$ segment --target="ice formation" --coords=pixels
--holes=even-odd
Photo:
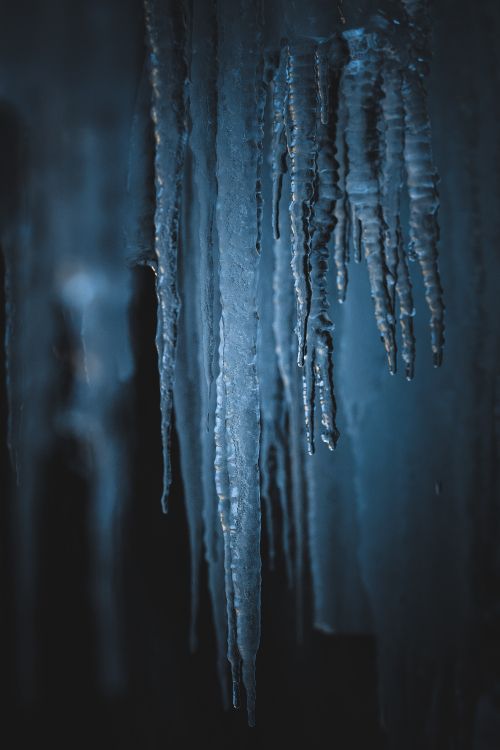
[[[220,616],[221,601],[214,568],[212,594],[220,644],[226,629],[235,706],[238,702],[240,672],[245,686],[249,723],[255,719],[255,663],[260,631],[260,478],[262,474],[271,556],[277,539],[282,537],[290,578],[296,586],[300,634],[308,486],[303,454],[316,451],[316,432],[332,451],[338,440],[334,386],[334,331],[328,285],[330,254],[335,265],[339,301],[346,299],[348,258],[365,259],[377,326],[392,374],[397,368],[396,324],[399,315],[405,376],[413,378],[415,349],[409,260],[419,260],[431,317],[432,349],[436,366],[441,362],[443,339],[443,301],[437,266],[438,200],[425,89],[428,25],[426,2],[402,2],[392,17],[376,13],[366,16],[362,28],[341,23],[305,37],[300,17],[291,19],[286,36],[273,40],[265,24],[265,8],[255,0],[214,3],[146,3],[154,131],[156,200],[154,265],[158,294],[158,336],[165,474],[164,498],[169,490],[169,439],[174,369],[176,414],[190,427],[179,430],[191,538],[195,611],[202,521],[207,560],[212,571],[218,535],[214,510],[214,480],[222,529],[227,623]],[[181,193],[187,148],[192,162],[194,208],[183,214],[199,230],[181,225]],[[174,365],[178,327],[177,261],[181,246],[185,261],[180,357]],[[267,228],[262,167],[268,153],[272,164],[271,219],[274,240]],[[283,527],[281,536],[274,529],[270,487],[274,480],[279,489]],[[201,396],[187,406],[182,384],[198,380]],[[408,197],[409,241],[404,238],[402,207]],[[195,462],[193,444],[203,435]],[[292,474],[287,481],[287,454]],[[296,344],[289,336],[295,328]]]
[[[410,269],[419,263],[429,312],[433,363],[442,363],[444,307],[438,269],[438,179],[432,156],[430,121],[426,98],[430,24],[426,0],[389,1],[382,13],[370,2],[346,5],[250,0],[144,0],[147,59],[135,103],[127,100],[122,117],[134,110],[132,127],[118,143],[98,143],[98,149],[128,148],[128,199],[119,204],[117,221],[126,228],[125,252],[115,236],[105,261],[95,249],[101,241],[82,220],[77,252],[69,253],[78,203],[71,204],[68,221],[53,221],[59,235],[42,239],[57,271],[58,304],[70,321],[77,369],[61,420],[73,434],[84,434],[96,458],[92,490],[95,506],[97,607],[101,620],[101,651],[112,661],[116,606],[110,593],[116,547],[113,529],[124,487],[124,447],[112,417],[120,404],[120,388],[132,369],[125,321],[128,298],[127,266],[141,263],[153,268],[158,303],[157,336],[163,454],[163,508],[168,507],[172,414],[175,410],[191,548],[192,611],[191,646],[195,648],[200,563],[206,558],[222,692],[226,699],[229,660],[234,706],[240,703],[240,682],[244,686],[249,724],[255,724],[256,660],[260,637],[261,537],[261,494],[265,504],[270,562],[283,553],[288,581],[296,593],[298,638],[302,637],[305,566],[311,566],[316,626],[330,633],[338,620],[328,587],[334,553],[329,546],[337,516],[327,502],[336,489],[331,453],[339,440],[337,418],[335,318],[349,291],[350,259],[365,265],[375,322],[391,374],[396,373],[399,347],[407,379],[413,378],[415,366],[414,300]],[[34,314],[30,306],[48,305],[38,285],[34,298],[21,298],[17,290],[29,287],[28,269],[17,263],[9,246],[33,243],[29,226],[3,226],[8,287],[7,354],[11,425],[9,439],[12,461],[19,476],[20,510],[28,537],[20,549],[23,588],[29,600],[32,545],[29,541],[35,489],[25,467],[35,465],[42,453],[31,424],[44,422],[44,373],[36,373],[16,382],[11,375],[31,347],[42,347],[49,330],[32,342],[29,327],[13,348],[12,329]],[[90,126],[71,157],[83,172],[87,211],[103,212],[107,185],[96,181],[92,165],[95,144]],[[357,410],[356,373],[344,389],[349,434],[355,434],[364,415]],[[342,622],[358,623],[366,616],[354,606],[343,608]],[[358,571],[345,586],[359,592],[363,589]],[[343,510],[345,526],[355,527],[354,512]],[[42,279],[51,267],[46,262],[35,269]],[[150,214],[154,237],[143,230]],[[56,196],[63,203],[64,189],[58,184]],[[145,144],[151,129],[153,155]]]

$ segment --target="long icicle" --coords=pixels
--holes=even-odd
[[[216,388],[215,379],[218,368],[218,323],[220,316],[217,279],[218,250],[215,211],[218,189],[216,171],[217,96],[217,0],[196,0],[193,4],[193,40],[191,64],[191,121],[190,148],[193,155],[193,199],[198,207],[196,246],[200,282],[197,302],[200,345],[199,355],[201,404],[199,430],[201,437],[201,462],[203,505],[203,537],[213,618],[216,633],[218,674],[224,705],[229,705],[227,678],[227,623],[224,587],[224,542],[218,510],[214,472],[215,450],[214,438],[216,403]]]
[[[379,140],[376,115],[381,56],[376,49],[375,35],[367,34],[362,28],[343,33],[349,49],[349,61],[345,67],[342,82],[348,117],[346,132],[346,140],[348,148],[349,170],[347,177],[347,186],[350,202],[354,212],[353,225],[353,247],[362,244],[367,262],[372,297],[374,302],[376,322],[386,351],[390,373],[394,373],[396,369],[396,350],[394,317],[387,285],[382,234],[381,212],[378,175],[379,163]]]
[[[433,160],[431,140],[431,129],[424,81],[429,59],[428,42],[428,2],[424,0],[402,0],[407,11],[413,48],[412,58],[415,62],[405,70],[402,90],[405,113],[405,161],[410,202],[410,250],[419,262],[423,276],[425,295],[431,315],[431,342],[434,365],[439,366],[442,360],[444,340],[444,311],[443,294],[439,275],[437,246],[439,238],[439,228],[437,217],[439,202],[437,186],[437,175]]]
[[[309,344],[306,364],[307,382],[314,381],[318,393],[322,427],[321,438],[331,451],[335,448],[339,435],[336,425],[336,405],[333,378],[333,325],[329,313],[329,307],[327,281],[329,253],[328,247],[334,226],[335,218],[333,210],[338,197],[337,186],[338,179],[337,166],[334,153],[334,129],[331,125],[332,119],[329,119],[330,125],[318,125],[319,141],[317,180],[317,196],[315,201],[313,223],[314,229],[311,258],[312,301],[307,334]],[[311,409],[315,408],[310,388]],[[313,355],[309,362],[309,352]]]
[[[282,193],[283,177],[287,170],[287,148],[286,125],[287,90],[287,79],[286,75],[287,63],[286,47],[284,46],[279,57],[274,73],[272,84],[273,121],[272,160],[272,178],[273,182],[272,205],[272,216],[274,239],[280,239],[280,205]]]
[[[343,92],[340,85],[343,56],[343,45],[340,40],[334,39],[330,46],[330,63],[336,96],[332,114],[336,119],[335,142],[336,159],[338,167],[338,180],[337,184],[338,194],[334,209],[333,249],[336,274],[337,297],[340,303],[345,302],[348,283],[348,277],[347,264],[349,260],[350,220],[350,210],[346,183],[346,179],[349,169],[346,139],[347,117],[347,108]]]
[[[259,395],[256,360],[258,318],[256,300],[259,259],[258,201],[256,195],[258,189],[261,129],[256,113],[260,86],[259,73],[262,69],[261,36],[261,3],[253,0],[221,0],[218,6],[219,40],[219,90],[225,93],[219,100],[217,142],[217,173],[219,180],[217,223],[220,244],[219,275],[223,345],[220,350],[220,374],[225,392],[225,420],[219,442],[225,439],[230,498],[229,542],[238,649],[241,656],[249,725],[255,724],[255,665],[260,636],[260,589],[261,585],[259,472],[258,465],[260,436],[259,415]]]
[[[316,43],[312,40],[307,39],[292,43],[288,47],[287,82],[288,94],[287,98],[288,146],[291,168],[291,200],[290,209],[292,232],[292,269],[294,277],[297,307],[297,318],[296,329],[298,341],[297,363],[303,367],[307,349],[306,331],[311,302],[310,256],[311,248],[311,219],[316,173],[317,141],[316,129],[317,121],[316,115],[318,104],[316,62]],[[309,426],[308,433],[313,434]]]
[[[230,489],[227,462],[226,427],[226,389],[222,371],[217,376],[217,401],[215,421],[215,479],[216,489],[219,500],[218,507],[224,542],[224,572],[227,618],[227,657],[231,666],[232,686],[232,703],[234,708],[239,708],[239,692],[241,668],[241,658],[238,650],[236,616],[234,597],[234,588],[232,576],[231,523],[231,508]],[[220,350],[221,360],[224,356],[224,342],[223,323],[221,318],[220,327]]]
[[[187,113],[187,15],[184,3],[173,0],[145,0],[146,31],[150,55],[150,70],[152,90],[151,115],[154,127],[155,154],[154,163],[156,199],[155,218],[156,289],[158,302],[157,344],[160,378],[161,426],[164,462],[162,504],[165,513],[168,508],[168,495],[171,482],[170,449],[171,417],[179,303],[177,288],[177,262],[182,179],[188,132]]]
[[[402,76],[399,61],[390,59],[383,65],[381,110],[383,121],[385,150],[381,172],[381,191],[384,226],[384,242],[387,276],[387,285],[393,309],[395,309],[395,295],[398,301],[402,344],[402,355],[407,379],[412,379],[414,372],[415,350],[415,340],[413,328],[414,309],[412,288],[402,235],[401,220],[401,196],[403,180],[404,144],[404,111],[402,97]]]

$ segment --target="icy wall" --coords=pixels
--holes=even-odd
[[[7,10],[0,37],[1,134],[1,242],[5,260],[7,433],[13,480],[19,668],[25,691],[32,690],[40,501],[45,461],[56,440],[76,441],[91,503],[93,597],[103,688],[114,692],[126,681],[126,654],[121,645],[119,586],[121,521],[130,503],[131,432],[128,398],[134,368],[128,320],[133,267],[147,265],[155,277],[164,510],[169,508],[173,414],[178,437],[191,555],[191,648],[196,649],[200,570],[206,561],[223,703],[245,704],[250,725],[255,722],[256,664],[260,637],[261,525],[266,533],[267,566],[283,564],[295,598],[298,643],[308,620],[304,602],[312,598],[314,626],[328,633],[374,632],[378,645],[380,716],[392,747],[469,746],[482,730],[473,710],[485,685],[477,678],[473,642],[498,624],[498,607],[486,581],[497,580],[498,365],[494,280],[498,270],[496,203],[499,193],[496,12],[488,0],[456,13],[452,2],[419,0],[343,3],[237,0],[164,0],[71,4],[22,1]],[[447,324],[444,347],[444,305],[440,269],[446,294]]]

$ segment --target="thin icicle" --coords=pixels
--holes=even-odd
[[[198,259],[199,295],[196,301],[198,311],[197,322],[199,331],[200,349],[198,357],[201,404],[198,427],[201,438],[201,464],[203,503],[203,538],[213,619],[215,628],[218,657],[217,662],[219,679],[224,705],[228,706],[227,665],[227,621],[224,580],[224,542],[218,510],[217,497],[214,475],[215,448],[214,439],[216,400],[215,376],[218,370],[218,324],[220,313],[217,289],[217,272],[218,254],[215,210],[218,189],[216,173],[217,89],[217,33],[216,0],[196,0],[193,4],[193,43],[192,47],[190,111],[192,124],[190,138],[190,148],[193,155],[193,201],[197,206],[196,241],[191,249]]]
[[[322,125],[327,125],[330,113],[329,94],[330,85],[329,78],[329,42],[323,42],[318,45],[316,49],[316,73],[317,77],[318,93],[320,104],[320,119]]]
[[[306,436],[309,453],[313,453],[315,448],[314,436],[316,400],[321,411],[322,439],[330,449],[334,448],[338,438],[338,433],[335,422],[336,416],[336,407],[333,382],[333,326],[329,314],[327,282],[329,251],[328,247],[335,224],[334,208],[339,197],[338,188],[338,165],[334,154],[335,134],[334,118],[328,114],[324,118],[329,124],[317,123],[317,136],[316,179],[311,225],[312,242],[310,258],[311,296],[311,307],[308,319],[306,335],[308,344],[303,377],[303,397],[306,420]],[[331,86],[331,76],[327,61],[322,73],[324,90],[329,93]]]
[[[258,459],[260,438],[259,417],[259,394],[256,361],[258,319],[256,301],[259,255],[258,203],[256,193],[258,189],[261,129],[256,113],[261,82],[258,78],[262,56],[260,48],[261,4],[252,0],[221,0],[218,5],[219,41],[219,90],[225,94],[219,99],[217,142],[217,174],[220,182],[217,206],[217,224],[220,246],[219,261],[222,337],[220,352],[220,373],[225,393],[225,418],[223,435],[225,443],[230,496],[229,543],[238,650],[241,656],[249,725],[255,724],[255,665],[260,636],[260,598],[261,576],[260,543],[260,503]]]
[[[423,276],[425,295],[431,315],[431,342],[434,365],[439,366],[442,361],[444,338],[444,308],[442,288],[439,275],[437,246],[439,238],[439,228],[437,217],[439,202],[437,186],[438,179],[433,160],[431,140],[431,130],[424,79],[429,58],[428,45],[428,3],[424,0],[402,0],[409,18],[414,63],[405,70],[402,90],[405,113],[405,161],[410,202],[410,250],[418,259]]]
[[[216,263],[217,233],[215,221],[215,208],[217,197],[216,154],[217,108],[218,95],[217,88],[217,35],[216,0],[195,0],[193,10],[193,46],[191,64],[191,82],[190,111],[192,123],[190,138],[194,164],[194,184],[199,204],[198,238],[201,286],[199,303],[202,321],[202,357],[206,387],[211,392],[217,366],[217,320],[213,308],[217,300],[216,287]]]
[[[239,691],[241,668],[241,660],[237,642],[237,629],[232,572],[233,566],[231,544],[231,511],[230,488],[227,463],[226,431],[225,427],[226,417],[226,390],[222,371],[217,378],[217,403],[215,421],[215,479],[216,489],[219,500],[218,507],[224,542],[224,567],[225,589],[227,616],[227,657],[231,665],[232,685],[232,702],[234,709],[239,707]],[[224,347],[223,324],[221,319],[220,344],[220,352],[222,358]]]
[[[277,447],[279,440],[277,428],[281,406],[279,398],[279,375],[273,331],[273,238],[269,222],[265,221],[262,227],[262,249],[260,261],[257,305],[259,312],[259,327],[257,344],[257,358],[260,398],[261,443],[260,457],[261,487],[264,507],[268,545],[267,550],[270,570],[274,568],[275,557],[274,504]],[[271,191],[269,183],[266,181],[263,186],[263,200],[268,203]],[[268,76],[271,69],[268,58]],[[269,146],[267,137],[264,145]]]
[[[272,215],[274,239],[280,239],[280,206],[282,191],[283,177],[287,170],[286,112],[287,102],[286,73],[287,61],[286,46],[281,51],[272,84],[273,120],[272,167],[273,191],[272,204],[273,208]]]
[[[154,165],[156,198],[155,219],[156,288],[158,300],[157,344],[160,378],[161,426],[164,464],[162,506],[166,513],[168,506],[168,495],[171,482],[170,443],[172,399],[179,306],[177,287],[177,263],[182,177],[187,139],[187,82],[188,72],[186,48],[187,30],[185,5],[174,0],[145,0],[145,10],[147,37],[150,53],[150,67],[152,91],[151,115],[154,127],[155,153]]]
[[[292,352],[292,335],[294,312],[293,296],[294,292],[289,263],[289,242],[290,228],[286,218],[282,217],[282,225],[279,239],[274,242],[273,299],[273,328],[277,360],[282,386],[282,404],[278,427],[279,462],[277,469],[277,481],[282,519],[282,537],[288,585],[291,586],[293,581],[293,565],[291,549],[291,522],[288,504],[289,489],[287,460],[289,448],[289,417],[291,410],[298,408],[292,399],[291,381],[295,374],[296,366]]]
[[[281,484],[280,498],[283,522],[284,549],[289,581],[293,579],[295,591],[297,641],[301,641],[303,634],[303,580],[305,520],[305,497],[304,454],[306,447],[303,410],[301,406],[301,375],[296,363],[297,340],[293,333],[293,323],[295,314],[293,278],[290,273],[289,252],[290,226],[288,222],[283,221],[280,240],[275,241],[274,294],[274,329],[277,359],[284,392],[285,409],[280,424],[280,430],[284,446],[286,445],[288,461],[284,462]],[[291,541],[289,537],[293,537],[293,557],[291,551]],[[288,508],[288,496],[290,496],[291,515]]]
[[[199,587],[202,544],[203,512],[203,484],[199,468],[202,464],[202,432],[199,425],[203,422],[202,414],[204,389],[200,389],[200,381],[203,375],[200,356],[201,330],[198,300],[200,295],[201,278],[197,254],[191,251],[196,244],[199,221],[198,203],[191,200],[183,202],[182,211],[182,228],[178,274],[181,308],[178,323],[179,334],[177,347],[173,399],[176,418],[176,427],[180,449],[180,460],[190,547],[191,576],[190,648],[193,653],[197,647],[197,623],[199,603]],[[186,162],[186,176],[185,185],[191,184],[193,179],[193,164],[188,151]]]
[[[379,97],[379,81],[381,56],[376,47],[375,35],[367,34],[362,28],[343,33],[349,49],[349,61],[345,68],[342,83],[347,110],[346,142],[348,147],[349,167],[347,178],[347,187],[353,212],[353,242],[355,250],[362,244],[367,262],[372,297],[374,302],[376,322],[387,354],[390,373],[394,373],[396,368],[396,348],[393,311],[386,281],[378,174],[380,160],[376,113],[377,101]]]
[[[310,389],[312,408],[314,408],[314,383],[318,394],[321,413],[321,439],[332,451],[335,447],[339,435],[336,425],[336,407],[333,378],[333,326],[329,313],[329,307],[327,281],[329,253],[328,247],[334,226],[335,218],[333,210],[338,196],[338,174],[334,151],[335,130],[330,126],[320,125],[318,129],[319,135],[319,148],[317,166],[317,198],[315,202],[313,222],[314,228],[311,257],[312,302],[307,335],[309,346],[306,364],[307,378],[311,383]],[[309,351],[312,357],[309,361]]]
[[[306,331],[311,302],[310,256],[311,248],[311,216],[316,174],[317,141],[316,128],[318,103],[316,77],[316,43],[312,40],[306,39],[301,41],[292,43],[288,46],[287,82],[288,90],[288,106],[287,111],[289,138],[288,146],[291,168],[291,198],[290,211],[292,231],[292,268],[294,277],[297,307],[297,320],[296,329],[298,341],[297,363],[303,367],[307,349]]]
[[[388,60],[383,68],[381,110],[385,149],[381,173],[381,194],[384,225],[384,246],[386,266],[386,281],[393,311],[395,307],[395,296],[397,295],[399,306],[399,316],[402,340],[402,358],[405,364],[405,372],[407,379],[411,379],[414,373],[415,343],[413,328],[414,307],[411,282],[403,244],[400,212],[403,181],[404,146],[404,111],[402,97],[402,74],[398,60]]]
[[[415,353],[415,341],[413,320],[415,312],[414,308],[412,286],[409,271],[407,258],[404,249],[401,231],[398,238],[397,250],[398,254],[398,272],[397,276],[396,289],[399,306],[399,316],[402,340],[402,351],[401,355],[405,365],[405,374],[407,379],[411,380],[414,375]]]
[[[335,100],[330,117],[336,117],[335,143],[336,159],[338,170],[337,190],[338,194],[334,209],[334,222],[333,237],[334,259],[336,270],[336,279],[337,295],[339,302],[343,303],[346,297],[348,278],[347,264],[349,260],[350,224],[350,210],[346,182],[346,177],[349,170],[347,148],[345,137],[347,122],[347,112],[346,103],[340,85],[342,48],[337,39],[331,46],[331,63],[333,70],[332,74],[335,91]]]
[[[259,256],[262,249],[262,229],[263,207],[262,180],[263,153],[264,133],[264,124],[267,98],[268,88],[273,75],[274,63],[272,54],[262,54],[257,64],[256,76],[257,84],[256,109],[256,123],[257,121],[255,146],[257,150],[257,169],[256,192],[257,228],[257,242],[256,246]]]

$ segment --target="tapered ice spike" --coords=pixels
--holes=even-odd
[[[310,311],[312,290],[310,277],[311,227],[312,210],[316,177],[316,162],[318,145],[316,132],[318,101],[316,78],[316,43],[312,40],[306,39],[296,42],[291,42],[288,47],[287,82],[287,114],[289,138],[288,149],[291,167],[291,199],[290,210],[292,233],[292,268],[295,286],[297,309],[297,318],[296,329],[298,341],[297,363],[301,368],[304,364],[307,348],[307,322]]]
[[[330,449],[334,448],[338,439],[338,433],[336,425],[336,403],[334,394],[333,371],[333,326],[329,312],[327,280],[329,260],[329,246],[336,219],[334,209],[340,194],[338,186],[338,164],[335,158],[335,124],[333,116],[329,116],[329,125],[318,124],[318,141],[317,174],[312,224],[313,234],[310,260],[311,274],[312,299],[307,331],[308,349],[305,366],[306,372],[307,396],[304,400],[311,410],[310,424],[314,431],[314,411],[317,400],[321,416],[321,439]],[[314,449],[314,440],[309,437],[309,442]]]
[[[280,205],[282,193],[283,176],[287,169],[287,147],[286,124],[287,93],[286,82],[287,52],[284,46],[279,56],[272,83],[273,125],[272,156],[272,176],[273,182],[272,205],[272,217],[274,238],[279,240],[280,232]]]
[[[165,513],[168,508],[168,496],[171,482],[170,445],[172,401],[179,307],[177,288],[177,265],[179,225],[183,171],[188,132],[187,114],[188,108],[187,94],[188,66],[187,62],[188,20],[185,3],[174,0],[145,0],[146,34],[150,57],[151,95],[151,117],[153,122],[155,147],[154,172],[156,199],[154,223],[155,227],[154,246],[157,259],[156,290],[158,301],[157,345],[160,379],[161,428],[163,448],[163,478],[162,507]]]
[[[335,136],[336,152],[336,157],[338,168],[338,195],[334,209],[334,220],[333,239],[334,259],[336,270],[336,279],[337,295],[339,302],[343,303],[346,298],[348,279],[347,265],[349,258],[350,226],[350,212],[346,184],[346,177],[349,169],[345,137],[347,112],[345,102],[339,86],[339,78],[337,74],[336,82],[336,132]]]
[[[288,459],[291,412],[299,407],[293,399],[291,384],[296,369],[296,365],[292,349],[294,308],[294,292],[289,263],[289,242],[290,228],[285,216],[281,219],[283,224],[279,239],[274,242],[273,299],[273,329],[277,361],[281,384],[280,393],[282,403],[277,430],[278,434],[279,458],[277,473],[277,480],[282,518],[282,535],[288,586],[292,587],[293,577],[293,563],[291,545],[292,520],[290,514],[288,499],[289,493]]]
[[[382,232],[380,187],[379,186],[380,150],[379,132],[377,126],[377,103],[380,97],[380,80],[382,56],[378,47],[376,35],[358,29],[344,33],[349,52],[349,60],[343,72],[342,85],[347,111],[346,139],[349,157],[349,171],[347,177],[347,188],[353,212],[353,243],[355,248],[362,245],[367,264],[372,297],[374,302],[376,323],[386,351],[390,373],[396,372],[396,349],[394,315],[388,288]]]
[[[405,162],[410,203],[410,250],[418,260],[422,273],[426,300],[430,311],[431,343],[434,366],[439,367],[442,361],[444,341],[444,304],[438,266],[438,253],[439,227],[437,216],[439,201],[437,185],[438,179],[432,156],[431,129],[424,78],[428,68],[429,52],[429,32],[428,3],[424,0],[402,0],[408,15],[412,47],[413,64],[405,69],[402,89],[405,121]]]
[[[320,104],[320,116],[321,124],[327,125],[330,112],[330,105],[329,101],[330,89],[330,83],[329,79],[330,75],[329,66],[329,42],[323,42],[318,45],[316,49],[316,72],[318,89],[318,93]]]
[[[262,120],[258,112],[262,105],[261,3],[250,0],[219,0],[218,10],[219,48],[219,89],[226,93],[218,100],[217,127],[217,176],[218,180],[217,223],[219,242],[219,282],[221,309],[221,341],[219,353],[219,391],[223,392],[224,412],[216,427],[219,456],[227,468],[229,515],[223,526],[230,546],[225,548],[226,566],[232,578],[227,584],[229,620],[235,618],[237,647],[241,659],[247,696],[248,718],[253,721],[254,685],[252,674],[260,638],[260,599],[261,577],[260,541],[261,526],[259,460],[260,430],[260,401],[256,359],[258,327],[257,302],[257,285],[260,255],[259,208]],[[229,630],[234,632],[230,621]]]
[[[226,415],[226,396],[222,372],[217,379],[217,403],[215,421],[215,480],[218,499],[218,507],[224,543],[224,576],[227,624],[227,658],[231,666],[232,700],[233,705],[236,709],[239,704],[240,657],[237,644],[236,625],[236,617],[234,605],[234,589],[232,577],[232,559],[230,535],[230,526],[231,520],[229,479],[227,468],[227,459],[226,436],[224,426]],[[223,352],[224,343],[221,323],[220,347]]]
[[[412,379],[414,371],[415,343],[413,328],[413,320],[414,310],[412,288],[402,235],[401,222],[401,196],[403,184],[404,152],[404,111],[402,93],[402,83],[403,77],[399,61],[391,55],[382,68],[381,130],[383,134],[384,148],[381,163],[381,195],[384,226],[384,247],[386,268],[387,288],[390,295],[392,309],[395,310],[396,296],[399,307],[399,316],[402,344],[401,356],[405,365],[405,374],[408,379]]]

